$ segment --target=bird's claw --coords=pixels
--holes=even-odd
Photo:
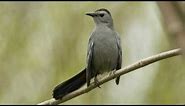
[[[98,80],[96,76],[94,79],[95,85],[99,86],[97,87],[100,88],[101,88]]]
[[[109,75],[110,76],[115,74],[116,70],[114,70],[110,72]]]

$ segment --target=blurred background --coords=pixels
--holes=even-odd
[[[52,89],[58,84],[74,75],[83,69],[86,64],[86,58],[88,39],[94,27],[93,19],[85,15],[86,12],[94,11],[100,8],[107,8],[112,14],[114,21],[114,25],[116,30],[120,35],[122,43],[123,55],[123,67],[133,63],[141,59],[169,50],[182,46],[184,39],[176,35],[178,31],[183,32],[184,31],[184,15],[179,12],[170,11],[171,6],[170,2],[165,3],[147,2],[1,2],[0,5],[0,104],[36,104],[52,98]],[[185,103],[185,68],[182,56],[176,56],[149,65],[137,70],[121,76],[120,84],[117,86],[113,80],[106,83],[101,86],[101,89],[97,88],[89,92],[66,102],[63,104],[181,104]],[[178,5],[182,13],[185,13],[185,2],[174,3],[177,8]],[[170,21],[177,15],[180,14],[174,22]],[[171,14],[172,18],[168,16],[168,12],[175,13]],[[161,10],[168,10],[167,13]],[[169,8],[164,6],[164,5],[169,5]],[[168,27],[173,23],[172,27]]]

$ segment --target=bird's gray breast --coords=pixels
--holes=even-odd
[[[116,36],[114,31],[110,30],[105,30],[103,31],[99,30],[101,31],[96,31],[92,37],[93,37],[92,41],[94,44],[93,59],[93,63],[94,71],[100,73],[100,74],[105,72],[106,71],[110,71],[116,68],[118,55],[118,50]]]

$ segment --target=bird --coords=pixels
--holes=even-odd
[[[53,90],[53,96],[56,100],[61,99],[66,95],[80,88],[87,83],[87,87],[89,87],[91,83],[90,84],[92,78],[94,78],[94,83],[98,85],[99,88],[99,82],[97,78],[98,75],[108,72],[113,72],[113,73],[117,70],[121,69],[122,65],[122,53],[121,40],[119,35],[115,30],[113,22],[113,19],[109,10],[104,8],[99,8],[101,9],[98,9],[93,12],[87,12],[85,15],[92,17],[94,21],[95,25],[95,26],[89,38],[87,50],[86,61],[86,65],[84,69],[80,72],[72,77],[56,86]],[[115,81],[117,85],[119,84],[120,76],[118,76],[115,80]]]

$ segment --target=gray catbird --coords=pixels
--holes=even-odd
[[[92,33],[89,40],[88,44],[87,59],[87,64],[86,68],[76,75],[60,84],[54,88],[53,93],[53,97],[56,99],[60,99],[64,96],[78,89],[86,83],[88,87],[90,85],[90,81],[93,77],[96,85],[97,83],[98,85],[97,75],[105,72],[109,72],[120,69],[122,64],[122,50],[121,45],[120,38],[118,34],[114,29],[113,21],[112,17],[110,13],[107,9],[102,8],[90,13],[86,13],[86,15],[91,16],[94,20],[95,24],[95,28]],[[116,78],[116,84],[120,84],[119,83],[120,76]]]

